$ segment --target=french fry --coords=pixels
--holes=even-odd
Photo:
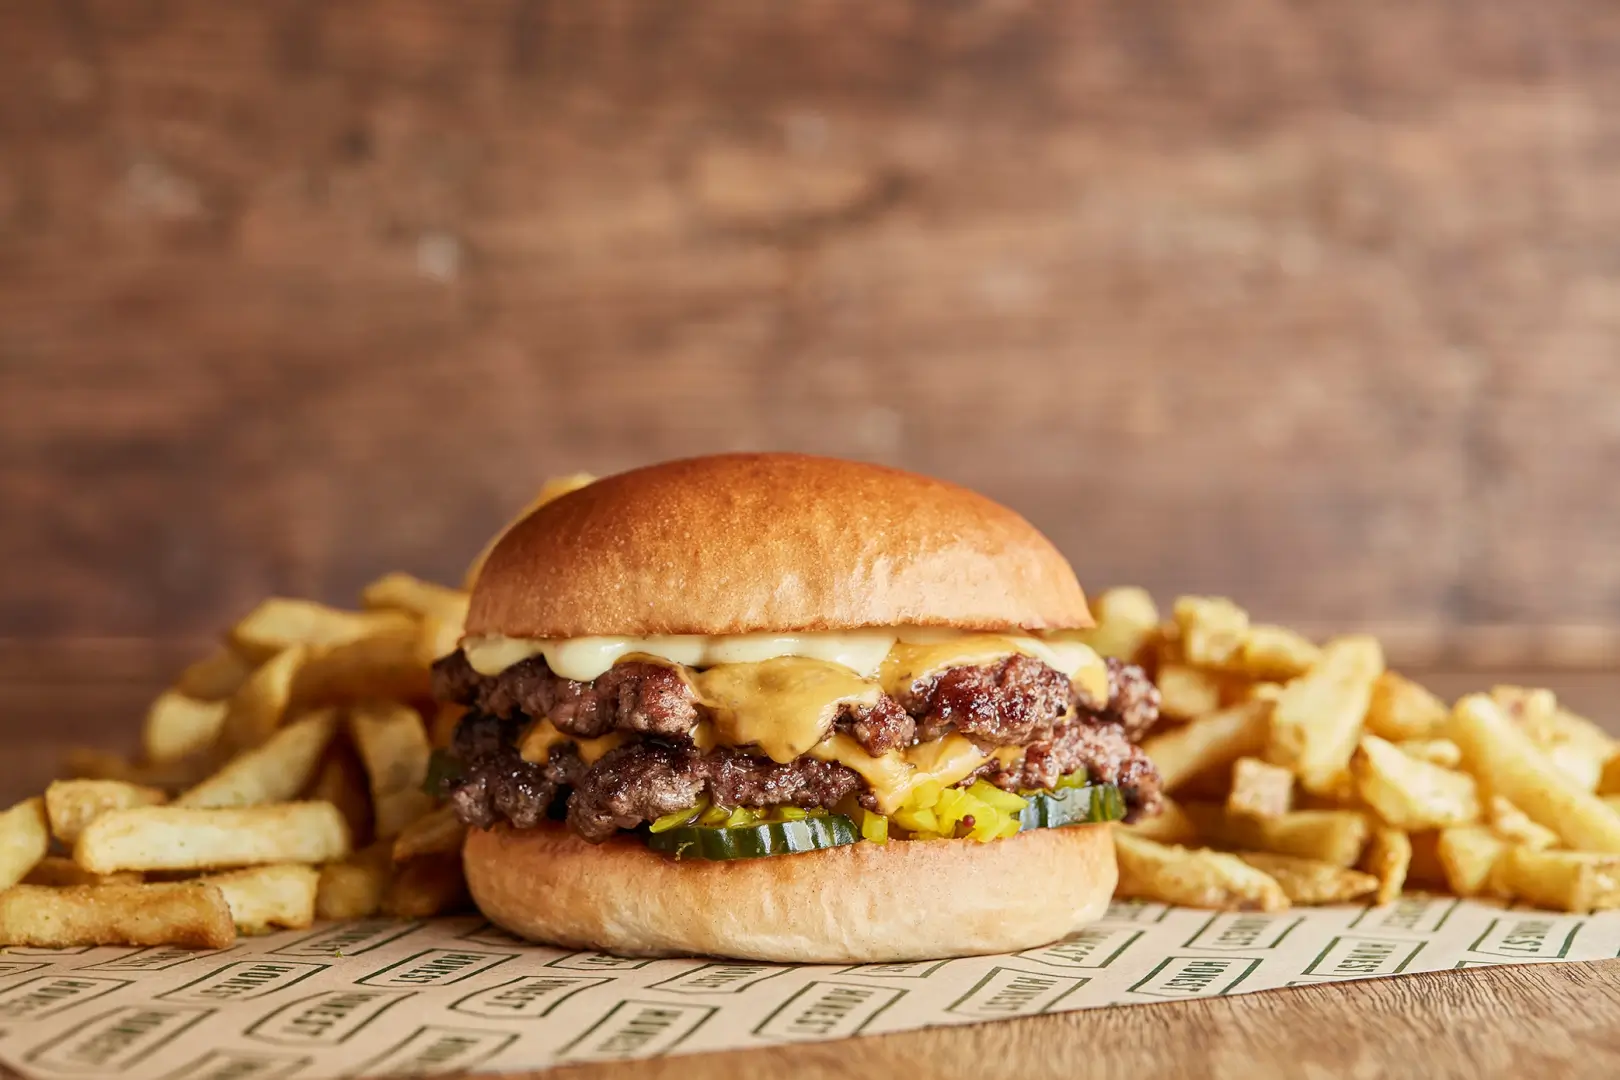
[[[1235,667],[1250,678],[1268,681],[1286,682],[1305,673],[1321,661],[1321,650],[1306,638],[1287,628],[1273,625],[1259,624],[1250,626],[1243,636]]]
[[[167,801],[167,795],[160,789],[113,780],[79,780],[57,780],[47,787],[44,802],[51,834],[64,843],[71,845],[90,822],[103,813],[133,807],[159,805]]]
[[[1215,711],[1220,707],[1222,696],[1222,680],[1215,673],[1180,663],[1167,662],[1160,665],[1156,681],[1161,697],[1161,716],[1168,720],[1190,720]]]
[[[1378,827],[1373,830],[1372,836],[1363,854],[1361,868],[1375,877],[1378,883],[1374,903],[1381,905],[1393,902],[1401,893],[1413,861],[1413,845],[1407,833],[1394,828]]]
[[[1162,844],[1177,845],[1196,845],[1200,839],[1195,825],[1178,803],[1169,797],[1164,795],[1160,813],[1121,827],[1136,835]]]
[[[499,542],[514,525],[542,506],[572,491],[590,484],[597,478],[584,472],[570,475],[548,479],[534,499],[526,506],[498,533],[484,547],[469,566],[464,577],[463,585],[466,590],[471,591],[484,564]]]
[[[1173,606],[1173,619],[1179,630],[1182,653],[1188,662],[1199,667],[1222,669],[1234,663],[1240,654],[1249,626],[1248,614],[1227,598],[1189,595],[1177,598]]]
[[[1118,897],[1158,900],[1169,903],[1216,909],[1276,911],[1286,909],[1290,903],[1279,883],[1235,856],[1215,851],[1159,844],[1121,829],[1114,830],[1119,869]]]
[[[456,817],[454,808],[447,804],[436,809],[410,823],[400,832],[393,845],[392,856],[395,861],[403,861],[429,854],[455,854],[460,852],[468,828]]]
[[[1379,887],[1379,880],[1372,875],[1317,860],[1265,852],[1236,852],[1237,856],[1249,865],[1265,873],[1276,881],[1292,904],[1309,905],[1339,903],[1361,898],[1373,893]]]
[[[314,922],[318,872],[314,867],[295,864],[276,864],[203,877],[201,882],[215,886],[223,893],[237,931],[248,934],[262,934],[276,928],[306,928]]]
[[[8,888],[20,882],[47,854],[49,843],[49,834],[43,800],[37,796],[19,802],[0,814],[0,888]]]
[[[1486,893],[1490,888],[1493,867],[1508,846],[1485,826],[1469,825],[1440,830],[1437,851],[1448,888],[1458,896],[1471,897]]]
[[[1228,766],[1240,757],[1258,755],[1266,745],[1273,705],[1269,702],[1258,701],[1244,703],[1203,716],[1180,727],[1146,738],[1141,748],[1156,765],[1166,790],[1174,791],[1185,781],[1199,773]]]
[[[1509,896],[1541,907],[1574,912],[1583,912],[1620,908],[1620,856],[1583,852],[1539,850],[1511,844],[1494,865],[1493,882],[1495,888]]]
[[[62,856],[46,855],[23,879],[22,884],[55,887],[118,884],[139,884],[143,877],[137,872],[119,872],[105,875],[91,873],[82,869],[70,859]]]
[[[1620,752],[1608,758],[1601,774],[1598,789],[1598,793],[1605,795],[1620,795]]]
[[[253,672],[229,701],[223,728],[223,741],[234,750],[247,749],[261,744],[280,726],[291,702],[294,681],[307,656],[307,649],[301,645],[294,645],[277,654]]]
[[[1604,804],[1616,812],[1620,814],[1620,793],[1613,795],[1606,795],[1599,797]]]
[[[383,903],[383,913],[402,918],[418,918],[457,911],[468,907],[471,902],[462,871],[460,853],[428,855],[413,859],[398,866]]]
[[[1498,684],[1489,692],[1492,699],[1578,786],[1593,792],[1600,784],[1605,763],[1616,751],[1616,742],[1590,721],[1561,708],[1551,690]]]
[[[339,811],[327,802],[302,802],[243,808],[141,807],[107,812],[86,825],[74,847],[73,861],[91,872],[104,874],[124,870],[183,870],[221,868],[288,862],[320,863],[342,858],[351,849],[347,828]]]
[[[401,701],[430,697],[431,691],[431,663],[434,658],[426,653],[420,626],[413,622],[407,626],[396,626],[353,641],[329,646],[310,646],[293,683],[290,700],[294,707],[307,708],[330,704],[351,705],[373,699]]]
[[[228,705],[224,700],[199,700],[170,689],[159,695],[147,712],[142,738],[143,752],[149,761],[160,763],[177,761],[206,751],[216,743],[223,728]]]
[[[1465,765],[1491,793],[1505,797],[1537,823],[1554,831],[1572,849],[1620,855],[1620,815],[1591,793],[1570,784],[1566,773],[1551,762],[1536,744],[1508,718],[1492,699],[1480,693],[1462,697],[1454,710],[1448,729],[1450,737],[1462,748]]]
[[[249,659],[261,664],[295,646],[333,647],[384,634],[399,633],[414,635],[415,620],[405,612],[391,610],[358,612],[341,610],[312,601],[284,598],[269,598],[261,603],[230,630],[228,637],[233,648]]]
[[[186,787],[205,776],[210,768],[206,755],[161,763],[144,763],[132,762],[120,754],[93,747],[69,747],[64,756],[65,772],[74,779],[110,780],[168,790]]]
[[[1469,824],[1479,820],[1480,806],[1476,782],[1471,775],[1438,767],[1407,755],[1394,745],[1376,736],[1368,735],[1362,739],[1351,760],[1351,772],[1361,798],[1387,823],[1398,828],[1411,830]]]
[[[1232,786],[1226,802],[1229,813],[1262,818],[1277,818],[1292,810],[1292,801],[1294,776],[1286,770],[1252,757],[1243,757],[1233,763]]]
[[[1374,685],[1365,720],[1365,727],[1368,732],[1392,742],[1433,738],[1441,733],[1448,719],[1449,711],[1443,701],[1422,686],[1395,672],[1385,671],[1378,678]]]
[[[1383,669],[1382,649],[1374,638],[1358,635],[1335,639],[1324,648],[1320,665],[1286,685],[1275,704],[1265,758],[1294,772],[1307,790],[1324,795],[1342,788],[1349,761],[1360,738],[1374,683]]]
[[[310,784],[337,727],[336,712],[326,710],[305,717],[277,730],[263,743],[232,758],[217,772],[178,797],[173,805],[191,807],[245,807],[292,800]]]
[[[212,654],[186,667],[176,682],[173,692],[193,700],[207,702],[222,701],[234,695],[254,668],[246,659],[228,648],[222,646]]]
[[[1461,765],[1461,748],[1449,739],[1438,739],[1407,740],[1394,744],[1409,757],[1446,769],[1456,769]]]
[[[433,808],[433,799],[423,791],[431,750],[420,716],[413,708],[401,705],[374,705],[356,710],[350,715],[350,733],[369,777],[375,817],[374,830],[379,839],[397,836],[409,824]]]
[[[321,868],[317,888],[316,913],[320,919],[347,919],[368,917],[377,913],[381,908],[394,874],[390,842],[381,841],[353,854],[343,861],[329,863]]]
[[[217,887],[191,882],[152,884],[110,884],[54,888],[22,884],[0,892],[0,944],[59,949],[87,945],[174,945],[221,950],[235,942],[235,930],[225,897]]]
[[[1139,588],[1115,588],[1102,593],[1091,605],[1096,623],[1095,628],[1076,634],[1102,656],[1134,662],[1155,633],[1160,621],[1158,609],[1149,593]]]
[[[1493,832],[1505,841],[1535,850],[1558,846],[1559,838],[1554,831],[1536,823],[1506,799],[1500,796],[1493,796],[1485,804],[1489,824]]]
[[[1446,887],[1446,873],[1439,855],[1439,830],[1425,830],[1405,834],[1411,848],[1411,857],[1406,875],[1408,882],[1418,886],[1438,889]]]
[[[307,799],[328,802],[337,807],[347,823],[354,845],[361,846],[369,843],[373,833],[373,812],[369,792],[369,784],[364,768],[346,732],[342,732],[328,747],[318,773],[307,794]]]
[[[444,621],[460,623],[464,621],[470,597],[468,592],[427,582],[404,573],[394,572],[385,575],[367,585],[361,592],[361,603],[366,609],[403,611],[421,618],[437,618]]]
[[[1371,826],[1365,814],[1351,810],[1296,810],[1276,818],[1264,819],[1232,814],[1219,805],[1204,803],[1188,803],[1182,807],[1203,838],[1223,848],[1269,852],[1314,859],[1345,867],[1356,866],[1371,832]]]

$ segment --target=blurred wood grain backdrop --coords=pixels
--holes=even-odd
[[[342,600],[385,568],[452,580],[483,539],[550,474],[726,448],[795,448],[892,462],[977,486],[1029,515],[1071,556],[1085,581],[1231,593],[1279,622],[1395,628],[1442,660],[1497,643],[1499,660],[1607,663],[1620,606],[1620,7],[1593,0],[1180,3],[1173,0],[922,2],[294,2],[0,1],[0,519],[0,676],[16,684],[118,670],[143,689],[202,638],[270,591]]]

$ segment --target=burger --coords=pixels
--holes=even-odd
[[[1141,669],[1099,656],[1085,641],[1092,619],[1072,569],[1050,542],[1017,513],[953,484],[870,464],[788,454],[732,454],[668,462],[604,478],[536,507],[498,539],[477,576],[460,648],[434,665],[435,696],[463,708],[442,789],[469,830],[462,860],[476,904],[498,926],[536,942],[629,955],[701,955],[793,962],[890,962],[1017,950],[1056,941],[1102,914],[1117,881],[1110,824],[1156,810],[1160,780],[1136,743],[1157,718],[1158,694]]]

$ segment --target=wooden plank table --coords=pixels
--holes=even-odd
[[[563,1080],[617,1080],[628,1077],[749,1077],[998,1078],[1018,1080],[1054,1075],[1270,1080],[1283,1077],[1502,1077],[1508,1080],[1549,1077],[1620,1076],[1620,959],[1598,963],[1556,964],[1441,972],[1326,986],[1292,988],[1226,998],[1102,1009],[1011,1021],[750,1051],[682,1056],[651,1062],[571,1067],[532,1075]],[[117,662],[118,653],[97,647],[64,659],[33,648],[0,650],[0,714],[9,748],[0,758],[0,794],[9,799],[40,789],[66,745],[87,741],[129,743],[141,705],[177,665],[178,655]],[[1424,679],[1448,695],[1504,680],[1552,686],[1573,705],[1598,715],[1620,685],[1613,674],[1465,673],[1433,672]]]

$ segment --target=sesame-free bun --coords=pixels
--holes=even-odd
[[[882,466],[794,454],[730,454],[673,461],[610,476],[546,503],[513,526],[496,545],[477,578],[466,623],[466,634],[534,638],[809,631],[907,625],[1002,631],[1083,628],[1093,625],[1082,591],[1066,559],[1028,521],[1005,507],[959,486]]]
[[[462,853],[466,879],[480,910],[497,925],[534,942],[634,956],[704,955],[778,962],[827,963],[896,962],[1016,951],[1053,942],[1102,916],[1118,878],[1110,826],[1098,825],[1031,830],[1000,841],[862,842],[814,852],[732,861],[671,860],[623,834],[595,846],[554,822],[535,829],[470,830]]]

